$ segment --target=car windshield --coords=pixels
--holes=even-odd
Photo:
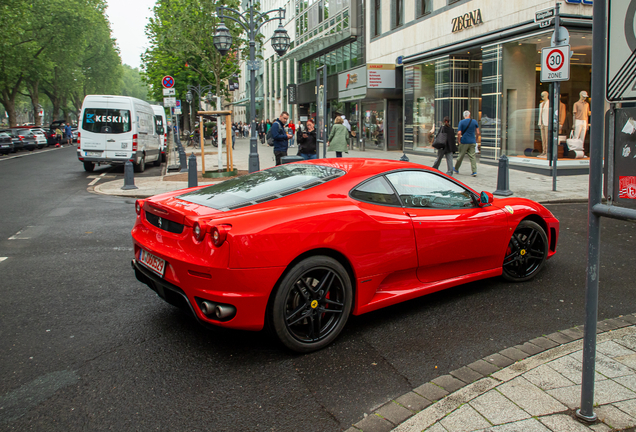
[[[218,210],[225,211],[264,202],[307,189],[344,175],[344,171],[331,167],[316,165],[293,164],[289,165],[281,165],[265,170],[229,180],[179,196],[178,198],[189,202],[206,206]]]
[[[82,125],[83,129],[89,132],[98,133],[103,133],[116,134],[129,132],[131,128],[130,110],[90,108],[86,108],[84,111]]]

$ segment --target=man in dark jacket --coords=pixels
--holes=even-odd
[[[313,159],[317,159],[316,148],[316,132],[314,124],[312,119],[308,119],[306,125],[307,130],[303,131],[298,127],[298,134],[297,139],[299,147],[299,155],[303,157],[306,160]]]
[[[276,165],[281,165],[281,159],[283,156],[287,156],[288,145],[288,141],[292,135],[285,132],[285,125],[289,118],[289,114],[286,112],[282,112],[278,119],[276,119],[271,128],[271,136],[274,141],[274,153],[276,161]]]

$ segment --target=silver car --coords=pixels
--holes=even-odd
[[[37,148],[39,149],[43,148],[47,146],[47,140],[44,129],[38,128],[32,128],[34,129],[30,129],[34,136],[36,140]]]

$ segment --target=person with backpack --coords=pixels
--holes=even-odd
[[[477,121],[471,118],[471,113],[467,109],[463,114],[464,119],[459,122],[458,126],[459,154],[457,161],[454,168],[454,173],[458,174],[464,157],[467,153],[470,160],[471,166],[472,176],[477,177],[477,167],[475,153],[475,149],[477,140],[480,136],[479,126]]]
[[[288,145],[288,141],[292,136],[285,131],[285,126],[289,118],[289,114],[284,111],[273,123],[268,133],[268,144],[272,140],[274,149],[274,154],[276,161],[276,165],[280,165],[282,156],[287,156]]]
[[[453,173],[453,153],[457,152],[457,148],[455,138],[455,133],[450,123],[449,117],[447,115],[444,119],[444,123],[438,132],[437,136],[435,138],[433,145],[438,151],[436,160],[432,167],[435,169],[439,168],[442,158],[446,157],[447,167],[447,174],[452,177]]]

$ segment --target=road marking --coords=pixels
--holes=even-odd
[[[89,183],[89,186],[93,186],[94,185],[101,180],[101,178],[97,178],[95,179]]]
[[[0,262],[2,262],[8,258],[9,257],[0,257]]]
[[[60,148],[52,148],[48,149],[44,148],[46,149],[35,150],[32,152],[25,153],[19,154],[5,158],[0,158],[0,162],[23,157],[35,155],[47,152],[58,150]],[[22,152],[26,152],[28,150],[22,150]]]
[[[33,238],[38,236],[45,231],[46,227],[42,226],[28,226],[24,229],[19,231],[14,235],[9,238],[9,240],[25,240]]]

